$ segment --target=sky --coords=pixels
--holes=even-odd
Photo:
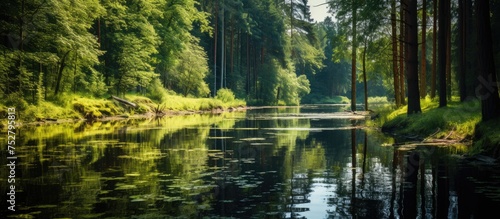
[[[328,10],[327,5],[323,5],[316,7],[314,6],[325,3],[326,2],[330,0],[309,0],[308,3],[310,7],[312,18],[313,18],[315,22],[319,22],[323,21],[326,16],[332,16],[327,12]]]

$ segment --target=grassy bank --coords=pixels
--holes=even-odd
[[[150,115],[161,115],[213,111],[219,112],[235,108],[241,107],[246,105],[245,101],[236,99],[230,90],[220,92],[215,98],[197,98],[185,97],[169,93],[164,93],[158,98],[152,98],[148,95],[133,94],[129,94],[119,97],[138,105],[134,107],[121,103],[115,100],[110,96],[106,98],[97,98],[86,96],[83,94],[71,94],[61,95],[51,100],[43,101],[37,104],[28,104],[21,99],[10,100],[0,103],[0,115],[6,115],[8,106],[16,108],[17,119],[19,123],[25,123],[45,121],[54,121],[90,119],[92,120],[118,116],[127,118],[128,117]]]
[[[381,116],[374,122],[380,125],[383,131],[403,138],[420,139],[436,139],[462,142],[470,145],[469,153],[474,154],[483,153],[498,158],[500,154],[497,149],[500,147],[500,132],[499,119],[485,123],[481,122],[481,106],[479,100],[473,100],[461,103],[454,98],[453,101],[449,102],[447,107],[439,108],[437,100],[432,100],[426,97],[421,103],[422,113],[410,116],[406,116],[407,107],[405,106],[395,110],[392,106],[385,106],[377,109]]]

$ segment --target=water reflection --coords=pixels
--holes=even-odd
[[[470,208],[471,202],[460,199],[459,195],[474,197],[486,206],[495,204],[460,186],[476,185],[476,181],[470,181],[470,174],[478,172],[469,169],[458,174],[459,181],[453,180],[461,166],[449,155],[462,153],[460,147],[382,146],[393,139],[382,135],[375,130],[358,128],[362,121],[357,117],[348,119],[340,106],[311,106],[299,108],[273,108],[215,116],[209,115],[178,116],[156,120],[131,120],[27,127],[20,131],[18,155],[20,161],[18,191],[16,195],[18,216],[45,218],[63,217],[72,218],[126,218],[130,217],[153,218],[177,217],[192,218],[208,217],[265,218],[342,218],[347,217],[370,218],[451,218],[478,215],[476,210]],[[6,189],[6,179],[0,184]],[[1,162],[7,163],[2,153]]]

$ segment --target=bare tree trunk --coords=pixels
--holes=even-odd
[[[398,44],[396,26],[396,0],[391,0],[391,17],[392,45],[392,59],[393,77],[394,89],[396,106],[398,107],[401,105],[400,98],[399,80],[398,61],[398,52],[397,48]]]
[[[220,84],[220,88],[224,88],[224,79],[225,61],[225,19],[224,14],[225,16],[225,9],[223,5],[222,10],[222,16],[221,20],[222,24],[221,31],[221,69]]]
[[[458,32],[459,30],[458,39],[458,76],[460,101],[462,102],[466,100],[467,95],[465,82],[466,78],[466,68],[465,70],[466,57],[465,52],[467,35],[466,30],[465,7],[465,0],[459,0],[458,3],[459,10],[458,8]]]
[[[366,73],[367,75],[366,68],[366,61],[367,43],[367,39],[365,39],[363,52],[362,63],[363,76],[364,90],[364,99],[365,111],[367,111],[369,110],[368,105],[368,99],[367,82],[367,78]]]
[[[430,97],[433,98],[435,97],[436,89],[436,85],[437,65],[437,19],[438,15],[437,6],[437,1],[439,0],[433,0],[433,39],[432,64],[431,88],[431,92]]]
[[[447,91],[446,74],[447,46],[447,42],[448,24],[447,20],[449,20],[449,10],[450,0],[440,0],[439,3],[439,45],[439,50],[438,48],[439,56],[439,107],[447,107]]]
[[[214,76],[214,86],[213,95],[215,98],[217,91],[217,45],[218,27],[218,1],[216,1],[215,12],[214,19],[215,17],[215,22],[214,39],[214,70],[213,68]]]
[[[417,0],[407,0],[407,11],[405,15],[406,19],[405,20],[408,24],[405,29],[406,31],[405,37],[407,45],[406,53],[407,57],[406,63],[407,69],[408,98],[408,102],[407,115],[415,114],[421,112],[420,101],[419,82],[418,75],[419,77],[418,68],[418,24],[417,19],[418,15],[417,10]]]
[[[498,92],[498,83],[495,69],[495,65],[492,44],[492,39],[490,21],[489,1],[476,1],[477,15],[477,41],[479,54],[478,55],[478,59],[480,71],[478,77],[480,84],[476,89],[476,95],[478,95],[481,100],[482,114],[482,120],[487,121],[496,118],[500,116],[500,100]]]
[[[233,53],[234,45],[234,21],[235,20],[231,19],[230,43],[230,73],[233,77],[234,79],[234,51]],[[228,86],[231,87],[233,86]],[[231,83],[231,80],[230,81]],[[227,84],[227,81],[226,82]]]
[[[246,95],[248,95],[251,93],[250,88],[251,88],[250,83],[251,85],[250,80],[251,79],[250,76],[251,72],[250,65],[250,42],[249,35],[247,32],[246,37],[246,62],[247,66],[246,79]]]
[[[405,88],[404,80],[406,72],[405,65],[405,45],[406,43],[404,42],[405,38],[405,10],[406,0],[401,0],[400,7],[400,60],[400,73],[399,75],[400,99],[402,105],[406,105],[405,100],[406,95]]]
[[[475,90],[479,85],[479,83],[476,79],[479,69],[477,57],[478,57],[478,49],[477,42],[478,38],[477,33],[477,28],[476,24],[477,20],[476,12],[472,3],[472,1],[466,1],[464,7],[465,5],[465,18],[467,23],[466,28],[467,35],[465,52],[466,58],[466,80],[465,85],[466,87],[467,97],[476,97]]]
[[[446,22],[448,22],[447,26],[448,30],[447,28],[446,51],[447,49],[446,56],[446,92],[448,101],[451,101],[451,83],[452,85],[451,78],[451,16],[452,15],[448,14],[449,16],[446,20]]]
[[[62,78],[64,68],[66,67],[66,59],[70,51],[67,51],[63,56],[61,59],[59,67],[58,74],[56,82],[56,85],[54,93],[55,95],[59,95],[58,94],[60,90],[60,86]]]
[[[353,0],[353,9],[352,7],[353,12],[352,29],[353,27],[352,52],[352,56],[351,77],[351,111],[356,111],[356,62],[357,42],[357,35],[356,37],[357,30],[356,32],[357,26],[357,9],[356,0]]]
[[[426,41],[427,17],[427,1],[423,0],[422,17],[422,31],[421,58],[420,87],[420,98],[425,98],[426,94],[427,96],[426,89],[426,63],[427,65],[426,58]]]

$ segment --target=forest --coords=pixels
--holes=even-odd
[[[405,107],[408,115],[421,112],[421,100],[428,98],[438,101],[440,107],[444,107],[455,98],[459,101],[480,100],[483,120],[497,118],[500,112],[497,81],[500,56],[499,35],[500,7],[498,1],[493,1],[369,0],[362,1],[350,0],[328,1],[320,5],[311,6],[307,0],[147,0],[11,0],[0,9],[1,23],[0,87],[3,106],[16,106],[20,110],[32,108],[48,103],[61,104],[73,97],[106,98],[112,95],[123,96],[132,94],[146,97],[158,102],[168,102],[170,95],[198,98],[216,97],[219,90],[223,90],[229,98],[243,100],[248,105],[297,105],[305,103],[351,103],[351,110],[356,111],[356,103],[362,103],[368,109],[368,98],[387,100],[398,108]],[[310,7],[328,7],[331,15],[322,21],[316,21],[311,18]]]

